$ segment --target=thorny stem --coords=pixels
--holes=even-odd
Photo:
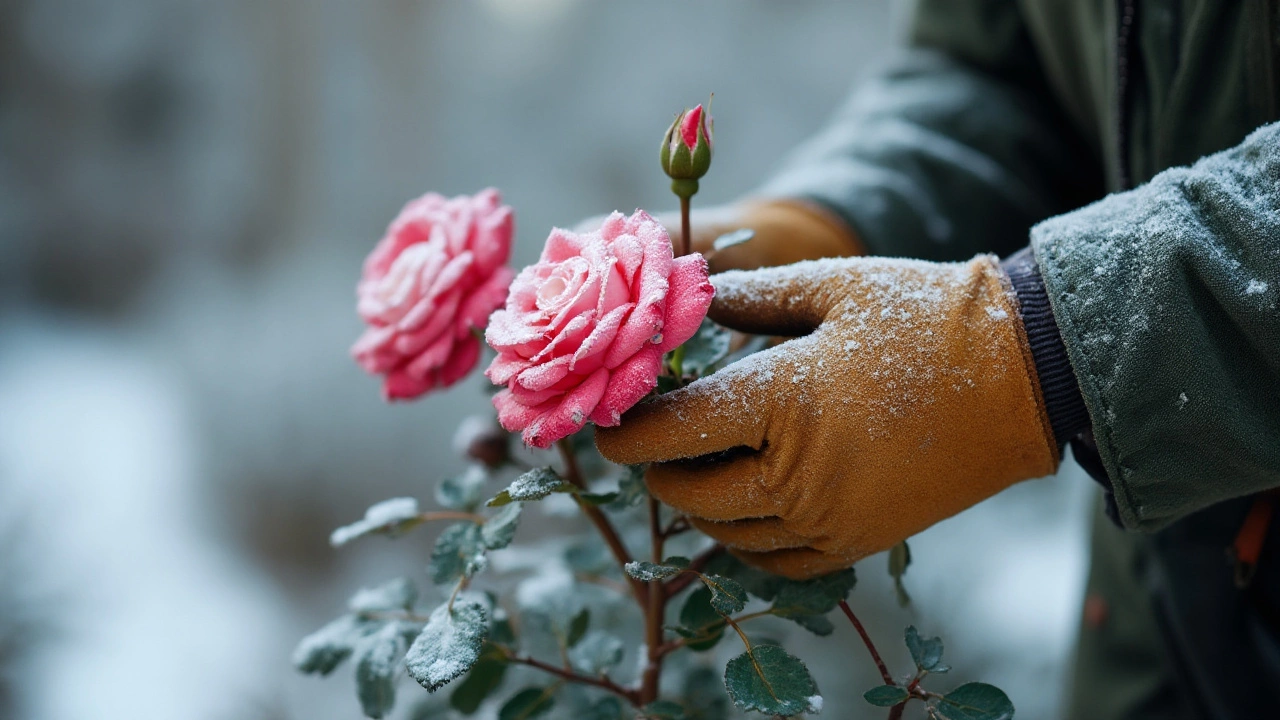
[[[620,567],[632,561],[630,553],[610,521],[599,508],[583,501],[575,493],[573,497],[586,517],[594,524],[610,549]],[[557,447],[565,463],[565,478],[572,484],[581,489],[587,489],[572,447],[566,438],[557,442]],[[648,605],[647,591],[643,582],[625,575],[633,595],[641,608],[646,609]]]
[[[845,600],[841,600],[839,604],[842,610],[851,622],[863,641],[877,666],[885,685],[895,685],[894,681],[873,642],[862,624],[853,612]]]
[[[717,544],[693,558],[684,572],[664,584],[665,592],[668,598],[674,597],[698,579],[699,575],[709,562],[725,551],[724,546]]]
[[[634,705],[639,705],[638,693],[634,690],[630,690],[619,685],[605,675],[594,677],[578,673],[568,669],[560,668],[527,655],[520,654],[505,646],[500,646],[508,661],[525,665],[536,668],[567,681],[588,685],[600,688],[621,697]]]
[[[640,694],[642,703],[649,703],[657,698],[659,680],[662,664],[663,626],[667,597],[662,582],[653,582],[648,584],[648,603],[645,620],[645,640],[648,653],[647,663],[642,675]],[[651,495],[648,500],[650,539],[653,563],[662,563],[664,538],[660,524],[660,504]]]

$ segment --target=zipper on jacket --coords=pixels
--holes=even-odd
[[[1117,0],[1116,73],[1117,162],[1118,191],[1129,190],[1132,185],[1132,175],[1130,171],[1130,136],[1128,130],[1130,121],[1131,103],[1131,88],[1136,42],[1136,0]]]

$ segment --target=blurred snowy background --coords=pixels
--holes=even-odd
[[[359,330],[352,293],[360,261],[404,201],[430,188],[452,194],[497,185],[517,211],[517,263],[533,259],[549,227],[610,210],[671,205],[655,159],[658,140],[673,112],[716,93],[717,159],[700,201],[726,201],[760,183],[790,146],[819,127],[855,79],[883,59],[898,35],[903,9],[885,0],[606,3],[581,0],[378,1],[9,0],[0,6],[0,718],[31,720],[358,718],[348,670],[327,681],[295,675],[287,658],[298,638],[334,615],[357,586],[421,570],[432,532],[398,543],[367,542],[335,553],[325,541],[330,528],[356,518],[370,502],[396,495],[429,496],[433,480],[460,467],[448,444],[457,419],[488,407],[479,378],[414,405],[387,407],[345,352]],[[853,600],[900,671],[908,667],[899,632],[908,621],[947,639],[956,682],[979,676],[1009,690],[1023,718],[1052,718],[1064,681],[1082,586],[1088,481],[1070,464],[1057,479],[1026,484],[913,540],[913,612],[897,610],[881,556],[865,561]],[[815,671],[832,718],[871,716],[857,697],[877,676],[854,636],[842,627],[834,639],[788,641]]]

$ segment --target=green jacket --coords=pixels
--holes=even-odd
[[[811,198],[843,215],[874,253],[944,260],[964,259],[980,252],[1012,253],[1031,241],[1048,289],[1054,312],[1091,417],[1099,453],[1114,487],[1120,515],[1127,527],[1151,531],[1216,502],[1280,486],[1280,126],[1267,125],[1280,117],[1280,14],[1275,1],[1149,0],[1138,4],[1127,53],[1118,47],[1119,3],[1096,0],[924,0],[915,12],[910,47],[891,68],[862,85],[829,128],[800,150],[764,194]],[[1068,214],[1109,192],[1117,194]]]
[[[1280,1],[1270,0],[921,0],[912,19],[908,47],[891,66],[862,83],[828,128],[800,149],[761,195],[813,199],[845,218],[873,253],[955,261],[986,251],[1008,256],[1030,243],[1088,413],[1099,462],[1124,527],[1153,534],[1095,531],[1090,591],[1110,593],[1124,626],[1080,640],[1094,672],[1076,683],[1106,699],[1077,701],[1077,717],[1276,717],[1280,686],[1280,518],[1272,526],[1258,581],[1248,592],[1236,589],[1224,555],[1257,493],[1280,487],[1280,122]],[[1110,681],[1129,685],[1108,695],[1093,687]]]

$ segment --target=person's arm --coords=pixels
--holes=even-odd
[[[1186,167],[1167,170],[1144,185],[1042,223],[1031,230],[1032,245],[1056,323],[1089,412],[1099,454],[1112,484],[1121,520],[1129,529],[1156,530],[1183,516],[1223,500],[1280,487],[1280,123],[1259,128],[1240,145]]]
[[[1005,0],[921,0],[912,19],[908,48],[887,70],[863,83],[824,131],[797,150],[781,172],[757,193],[757,198],[797,199],[818,204],[846,222],[870,253],[941,260],[965,259],[980,251],[1006,255],[1025,245],[1029,227],[1039,221],[1101,197],[1104,179],[1096,148],[1086,148],[1049,88],[1016,4]]]

